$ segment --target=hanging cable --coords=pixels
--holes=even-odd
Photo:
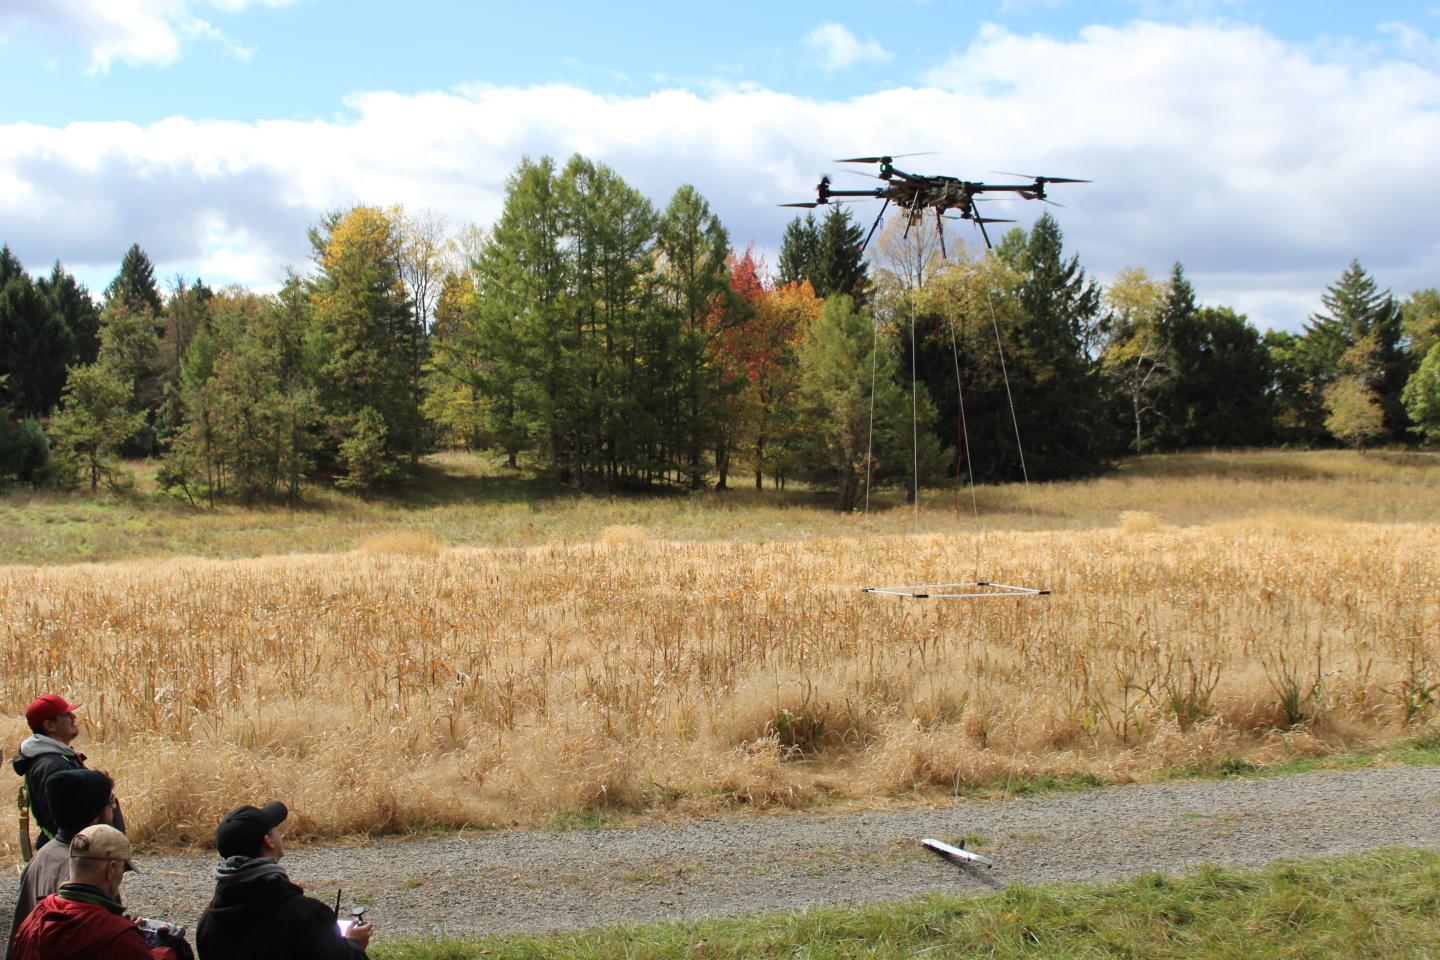
[[[987,275],[985,286],[999,357],[1006,394],[1015,434],[1026,498],[1032,518],[1035,514],[1034,506],[1029,495],[1029,483],[1017,413],[1008,376],[1000,330]]]
[[[867,438],[867,450],[864,464],[865,476],[865,498],[864,515],[868,516],[870,505],[870,500],[873,453],[873,437],[876,381],[876,367],[878,352],[878,328],[873,313],[870,320],[872,328],[872,376],[869,401],[869,420]]]
[[[947,296],[951,307],[951,314],[949,327],[957,390],[959,440],[963,451],[963,464],[967,478],[977,536],[975,548],[976,581],[980,579],[979,535],[983,532],[979,515],[972,456],[968,436],[968,426],[964,404],[963,381],[960,370],[954,301],[953,296]],[[957,464],[957,514],[959,506],[958,502],[960,478],[958,474],[960,464]]]
[[[920,479],[918,467],[918,390],[915,321],[915,312],[913,300],[910,300],[910,323],[912,382],[912,461],[913,483],[913,532],[918,535],[920,528],[919,523]]]

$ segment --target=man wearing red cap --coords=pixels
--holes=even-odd
[[[46,694],[35,699],[26,710],[26,720],[33,734],[21,743],[13,764],[16,774],[25,777],[31,817],[43,833],[36,849],[55,837],[58,827],[53,820],[48,792],[48,781],[53,774],[62,770],[84,768],[85,756],[74,751],[70,746],[79,733],[75,712],[82,704],[68,702],[58,694]],[[123,832],[124,821],[117,801],[112,820],[115,827]]]

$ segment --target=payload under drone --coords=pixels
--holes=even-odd
[[[841,159],[836,163],[879,164],[878,178],[883,185],[868,189],[837,189],[832,187],[830,177],[824,175],[817,185],[816,201],[781,204],[787,207],[813,208],[840,199],[882,199],[884,203],[862,246],[862,251],[868,244],[891,202],[909,214],[906,230],[918,223],[928,209],[934,211],[943,256],[944,252],[943,219],[969,220],[977,224],[988,249],[991,244],[984,224],[1013,220],[982,216],[977,206],[983,193],[1009,193],[1028,200],[1036,200],[1057,205],[1046,196],[1048,184],[1091,182],[1075,178],[1006,173],[1002,175],[1027,178],[1027,183],[990,183],[966,180],[943,175],[926,175],[909,173],[894,166],[895,156],[873,156]],[[955,215],[947,216],[945,211],[955,211]]]

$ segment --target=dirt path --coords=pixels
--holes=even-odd
[[[343,880],[345,902],[367,902],[379,936],[441,929],[451,933],[513,932],[799,908],[814,904],[856,904],[901,898],[930,891],[981,892],[1011,883],[1113,879],[1153,870],[1177,872],[1206,863],[1251,867],[1281,858],[1346,854],[1395,844],[1440,848],[1440,767],[1405,767],[1251,780],[1132,786],[1037,798],[959,803],[925,811],[834,815],[790,815],[571,832],[509,832],[296,849],[284,859],[292,877],[321,899],[332,899]],[[213,854],[142,858],[143,872],[126,880],[126,898],[133,912],[194,923],[210,895]],[[995,869],[958,868],[919,850],[918,837],[956,839],[970,834],[995,861]],[[13,874],[0,895],[13,903]]]

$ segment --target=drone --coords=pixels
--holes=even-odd
[[[894,166],[895,156],[872,156],[841,159],[835,163],[879,164],[878,177],[884,184],[871,189],[853,190],[832,188],[829,175],[823,176],[816,187],[816,201],[781,204],[786,207],[812,208],[831,203],[834,198],[882,199],[884,203],[862,245],[863,253],[890,204],[894,203],[909,214],[905,234],[921,220],[927,210],[934,210],[942,255],[945,255],[943,219],[966,220],[976,223],[988,250],[992,246],[984,225],[991,223],[1015,222],[1009,219],[982,216],[977,206],[981,193],[1011,193],[1028,200],[1038,200],[1060,206],[1047,198],[1046,189],[1049,184],[1091,182],[1081,179],[1000,172],[1006,176],[1024,177],[1029,183],[987,183],[940,175],[925,175],[908,173]],[[956,211],[958,216],[945,216],[948,210]],[[908,154],[899,156],[918,156],[924,154]]]

